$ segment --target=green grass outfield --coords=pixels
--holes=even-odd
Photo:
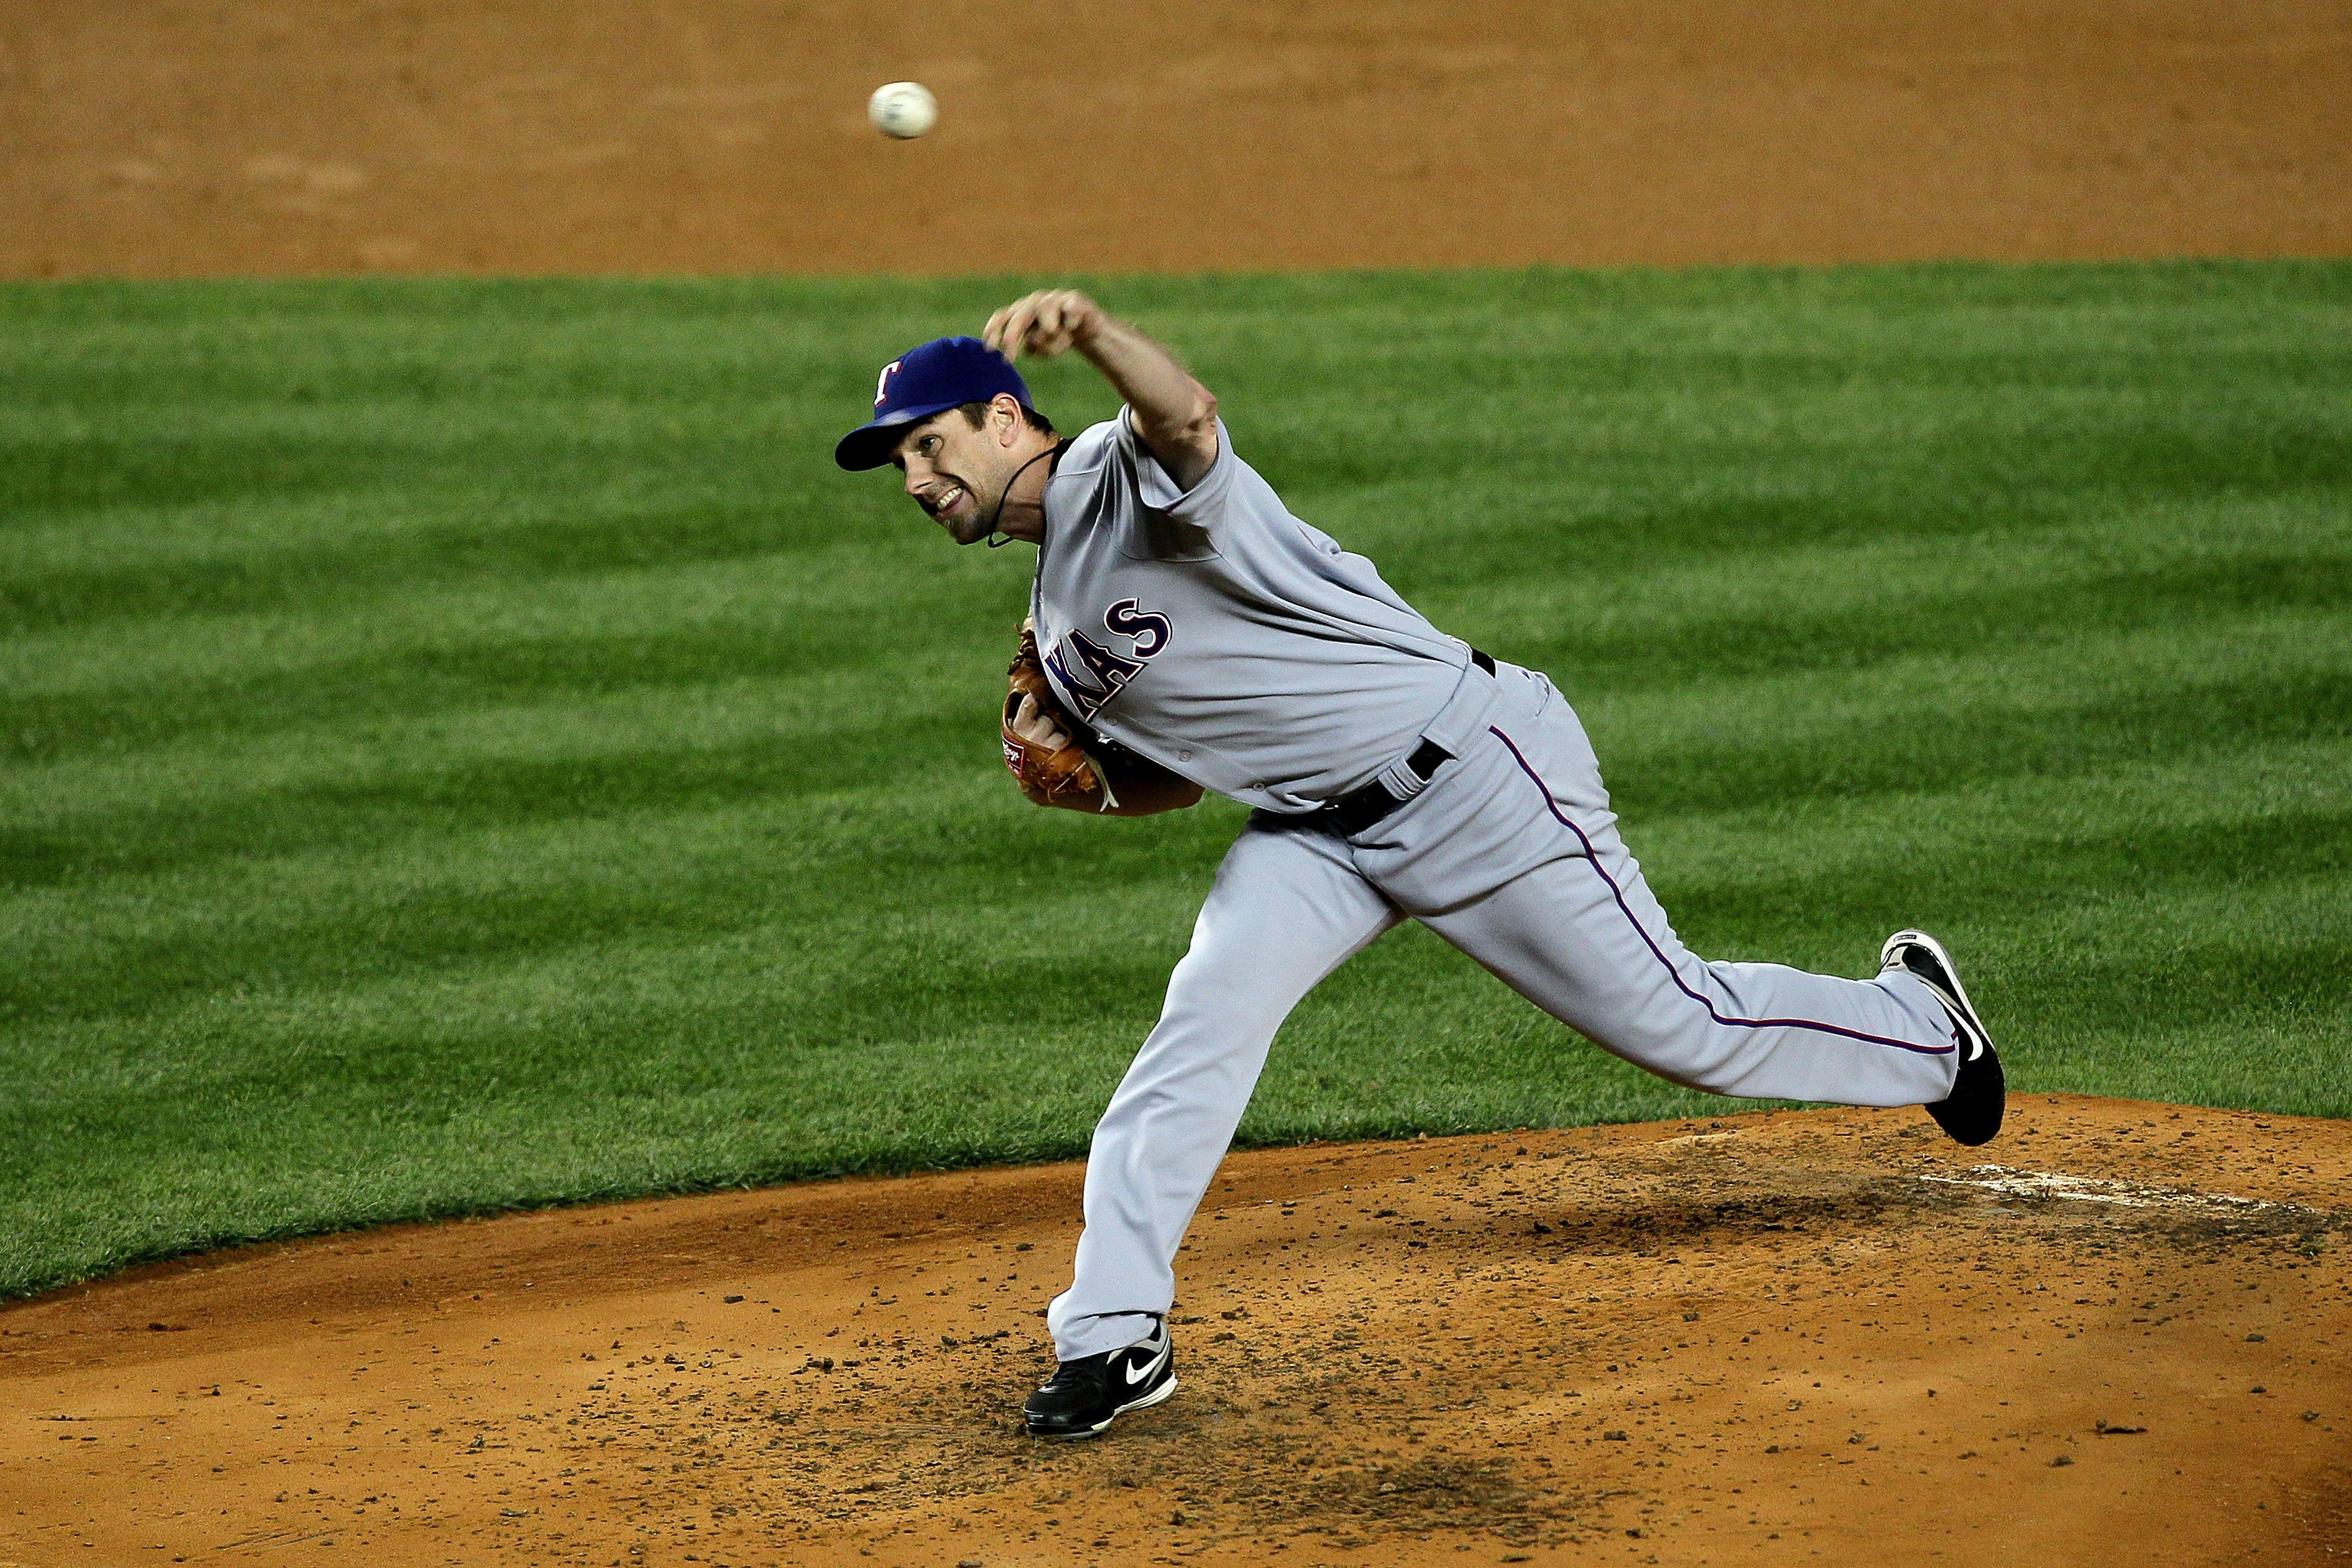
[[[533,1203],[1076,1153],[1155,1006],[1238,811],[1223,804],[1132,823],[1030,809],[1002,772],[992,720],[1031,553],[953,549],[877,476],[841,476],[828,455],[895,350],[980,322],[1023,284],[739,280],[7,286],[0,298],[0,1293],[25,1293],[133,1260],[247,1239]],[[1220,395],[1237,445],[1303,516],[1363,552],[1443,627],[1555,676],[1593,730],[1633,846],[1696,949],[1864,974],[1890,927],[1921,923],[1954,944],[2021,1086],[2352,1116],[2352,263],[1100,280],[1104,300],[1176,344]],[[1292,1020],[1243,1132],[1254,1143],[1567,1124],[1731,1110],[1615,1063],[1410,927],[1341,971]],[[1038,371],[1039,402],[1070,429],[1109,413],[1107,394],[1075,361]]]

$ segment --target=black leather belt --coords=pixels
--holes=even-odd
[[[1314,814],[1314,820],[1349,838],[1384,819],[1403,803],[1378,779],[1328,803]],[[1406,760],[1406,766],[1423,781],[1429,779],[1442,764],[1454,755],[1425,737]],[[1471,662],[1491,676],[1496,673],[1496,662],[1482,651],[1471,650]]]

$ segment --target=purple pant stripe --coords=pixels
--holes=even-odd
[[[1706,996],[1688,986],[1631,908],[1621,887],[1602,865],[1592,844],[1581,829],[1558,808],[1547,785],[1509,737],[1497,727],[1488,728],[1512,753],[1519,767],[1538,788],[1553,817],[1578,838],[1589,863],[1610,889],[1616,904],[1680,991],[1704,1008],[1717,1024],[1748,1028],[1789,1028],[1813,1030],[1923,1054],[1951,1054],[1955,1045],[1927,1047],[1812,1020],[1798,1019],[1753,1019],[1727,1017],[1717,1010]]]

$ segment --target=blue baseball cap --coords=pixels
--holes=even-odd
[[[1001,393],[1011,393],[1025,409],[1031,401],[1024,382],[1007,360],[975,338],[958,336],[928,341],[885,366],[877,381],[873,419],[842,437],[835,451],[837,465],[849,472],[868,470],[887,465],[906,426],[968,402],[988,401]]]

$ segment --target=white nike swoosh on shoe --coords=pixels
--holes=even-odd
[[[1990,1041],[1969,1019],[1969,1013],[1947,988],[1907,968],[1904,970],[1926,987],[1946,1012],[1956,1043],[1967,1048],[1962,1061],[1974,1061],[1982,1056]]]
[[[1130,1386],[1139,1383],[1156,1372],[1166,1358],[1169,1347],[1163,1343],[1159,1354],[1150,1361],[1139,1365],[1131,1364],[1122,1370],[1126,1383]]]

